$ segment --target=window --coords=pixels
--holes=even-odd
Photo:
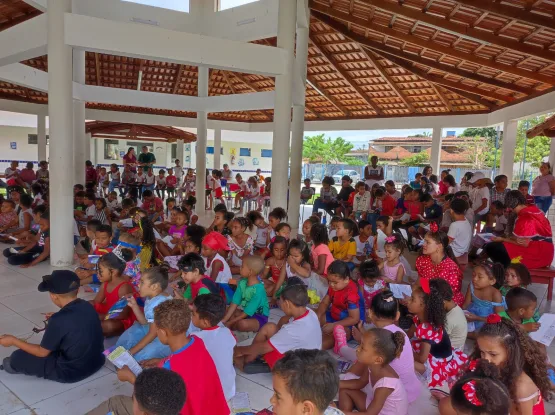
[[[174,160],[177,158],[177,144],[171,144],[171,159]]]
[[[252,3],[259,0],[218,0],[218,10],[224,10],[244,5],[250,3]]]
[[[172,10],[184,12],[189,12],[189,0],[122,0],[122,1],[140,4],[156,7]]]
[[[109,160],[118,160],[119,158],[119,141],[117,140],[104,140],[104,159]]]
[[[246,157],[250,157],[251,155],[251,149],[249,148],[240,148],[240,156]]]
[[[206,149],[206,153],[209,154],[214,154],[214,148],[213,146],[211,147],[207,147]]]
[[[414,146],[412,149],[412,153],[419,153],[423,150],[421,150],[421,146]]]
[[[272,150],[270,149],[262,149],[261,152],[261,157],[270,158],[272,157]]]
[[[37,134],[28,134],[28,144],[38,144],[38,138]],[[47,146],[49,143],[49,135],[46,136]]]

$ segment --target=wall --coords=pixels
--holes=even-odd
[[[28,143],[28,134],[37,134],[36,128],[8,126],[0,126],[0,172],[2,172],[8,167],[11,160],[20,160],[20,166],[22,162],[33,161],[38,161],[38,145]],[[16,142],[16,149],[11,149],[11,142]],[[48,145],[47,147],[47,156],[48,154]],[[26,166],[22,165],[21,168]]]

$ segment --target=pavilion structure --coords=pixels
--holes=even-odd
[[[262,0],[224,11],[217,11],[218,0],[190,0],[190,14],[115,0],[11,0],[0,2],[0,110],[38,115],[39,158],[46,153],[45,116],[50,118],[50,142],[51,190],[53,247],[50,261],[56,266],[69,265],[72,261],[72,184],[83,180],[83,168],[90,140],[84,120],[192,128],[197,130],[197,160],[205,160],[207,129],[214,129],[217,143],[222,130],[273,132],[272,185],[271,206],[282,205],[287,198],[288,171],[292,183],[301,183],[302,149],[304,131],[432,128],[431,164],[436,172],[440,166],[442,128],[501,126],[504,132],[500,172],[512,179],[518,120],[555,110],[555,4],[549,0]],[[298,217],[300,186],[290,186],[289,217]],[[205,187],[205,166],[197,165],[197,188]],[[204,199],[198,199],[198,210],[204,210]]]

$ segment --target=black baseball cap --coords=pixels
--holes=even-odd
[[[80,286],[80,282],[79,278],[75,272],[67,270],[54,270],[51,275],[42,276],[43,280],[38,287],[39,292],[48,292],[56,294],[66,294],[78,290]]]

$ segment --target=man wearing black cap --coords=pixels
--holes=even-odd
[[[98,371],[104,365],[103,344],[103,336],[100,321],[94,307],[87,301],[77,298],[80,281],[78,277],[74,272],[66,270],[56,270],[50,275],[44,276],[38,287],[39,292],[49,292],[52,302],[61,309],[50,317],[40,345],[28,343],[11,335],[0,335],[0,345],[7,347],[14,346],[18,348],[11,356],[4,359],[2,368],[9,374],[27,374],[63,383],[71,383],[81,381]]]

